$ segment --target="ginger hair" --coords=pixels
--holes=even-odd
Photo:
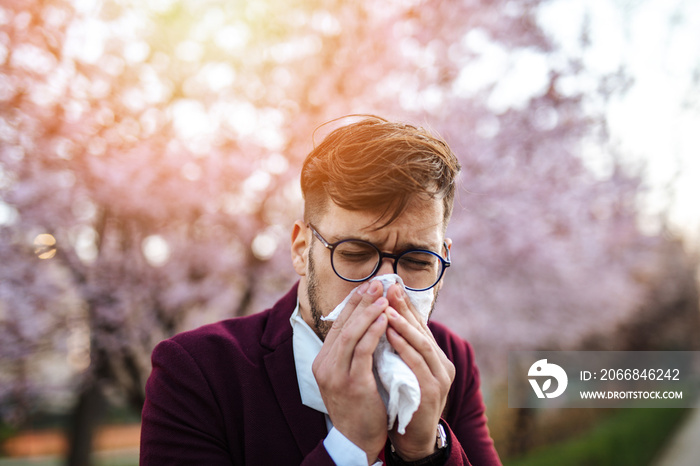
[[[451,215],[456,190],[455,183],[461,167],[457,158],[443,139],[421,128],[407,124],[391,122],[377,116],[368,116],[362,120],[339,128],[333,131],[309,153],[303,164],[301,175],[301,186],[305,204],[305,221],[314,221],[324,214],[330,200],[342,208],[355,211],[362,210],[377,211],[377,229],[390,224],[402,214],[413,196],[422,196],[443,201],[443,225],[445,229]]]

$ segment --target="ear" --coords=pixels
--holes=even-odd
[[[452,241],[451,238],[446,238],[445,237],[444,242],[449,252],[450,251],[451,252]],[[435,288],[436,288],[436,292],[440,291],[443,285],[444,281],[444,273],[443,276],[438,283]]]
[[[291,249],[292,265],[299,276],[306,276],[308,255],[310,245],[309,230],[304,222],[298,219],[294,224],[291,235]]]
[[[452,242],[451,238],[445,238],[444,241],[447,246],[447,248],[450,252],[451,250]]]

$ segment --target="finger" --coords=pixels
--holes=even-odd
[[[370,284],[365,282],[353,290],[352,294],[345,307],[334,322],[325,340],[327,342],[331,342],[334,340],[338,333],[352,313],[362,300],[364,296],[367,292]]]
[[[355,319],[350,319],[341,327],[336,327],[335,324],[329,332],[314,363],[316,365],[324,364],[346,373],[349,373],[351,366],[355,349],[359,341],[367,331],[377,317],[383,314],[388,304],[386,298],[380,297],[373,303],[365,307],[362,302],[358,305]],[[368,295],[364,295],[363,300],[367,298]]]
[[[407,321],[417,328],[423,328],[424,330],[428,330],[419,312],[418,312],[405,291],[400,285],[396,284],[390,287],[387,294],[391,307],[398,311]]]
[[[442,376],[446,368],[446,363],[448,359],[444,353],[436,343],[431,332],[429,336],[409,323],[406,319],[392,308],[387,311],[390,328],[387,332],[387,337],[392,345],[397,351],[402,358],[414,371],[420,369],[420,362],[424,361],[430,373],[437,376]],[[389,330],[393,330],[392,334]]]
[[[345,365],[349,365],[352,359],[353,353],[359,341],[365,334],[374,321],[385,311],[388,306],[388,301],[381,296],[381,290],[378,294],[371,292],[367,293],[363,296],[361,301],[352,312],[342,326],[334,324],[329,334],[333,333],[330,341],[326,337],[326,342],[324,346],[328,343],[336,351],[339,362]],[[370,286],[370,291],[374,291]]]
[[[428,377],[433,378],[434,376],[424,357],[400,334],[393,328],[389,326],[386,331],[387,339],[397,353],[401,358],[415,374],[419,381],[424,380]]]
[[[369,283],[365,282],[359,286],[354,289],[345,307],[338,316],[336,320],[340,326],[346,321],[352,312],[362,300],[363,296],[367,293],[369,287]]]
[[[380,339],[386,332],[388,324],[388,319],[383,311],[370,326],[355,347],[352,359],[350,370],[351,375],[358,373],[361,374],[372,374],[373,354],[378,344]]]
[[[441,398],[446,395],[454,379],[454,365],[447,359],[444,363],[435,361],[441,358],[427,360],[424,355],[418,351],[401,335],[395,330],[389,327],[386,332],[388,341],[394,347],[401,358],[415,374],[422,388],[421,391],[422,395],[429,397],[434,396],[439,394]]]
[[[376,288],[373,288],[371,283],[366,282],[354,289],[347,303],[336,319],[328,332],[325,341],[332,343],[337,337],[345,325],[345,324],[359,306],[367,307],[375,301],[379,295],[377,292]]]

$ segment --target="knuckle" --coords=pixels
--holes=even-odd
[[[350,384],[343,387],[347,394],[349,398],[360,398],[366,395],[364,388],[357,384]]]
[[[435,351],[434,347],[430,342],[430,341],[423,339],[418,343],[418,347],[417,349],[422,353],[428,355],[432,355]]]
[[[374,351],[374,348],[371,342],[366,339],[363,339],[356,345],[354,353],[355,357],[360,358],[368,357],[372,355]]]
[[[346,385],[346,382],[343,377],[338,374],[326,372],[324,372],[317,374],[313,372],[320,390],[323,392],[335,392],[342,391]]]
[[[454,365],[451,361],[447,360],[446,367],[446,368],[450,383],[454,381],[456,374],[456,370]]]
[[[331,330],[329,331],[337,332],[341,332],[343,327],[343,323],[339,320],[334,320],[331,326]]]
[[[451,387],[453,382],[454,382],[455,376],[454,370],[451,371],[448,369],[439,376],[439,380],[440,386],[447,390]]]
[[[426,398],[430,399],[434,399],[442,396],[442,392],[441,387],[437,381],[438,380],[434,380],[433,383],[425,384],[425,386],[421,386],[421,390],[424,394]]]
[[[337,377],[330,380],[326,381],[325,388],[333,392],[338,392],[344,390],[347,385],[347,381],[341,377]]]
[[[342,345],[340,346],[345,346],[349,344],[351,342],[352,338],[348,331],[347,330],[343,331],[342,328],[339,332],[336,342],[336,343]]]
[[[442,375],[444,376],[439,377],[439,382],[440,386],[445,392],[448,391],[451,386],[453,379],[447,375]]]
[[[403,355],[402,357],[409,366],[416,366],[420,365],[422,361],[424,361],[423,357],[419,355],[419,354],[412,351],[410,351]]]
[[[359,340],[357,344],[356,344],[353,352],[354,358],[358,356],[366,354],[369,345],[366,338],[362,338],[364,339]]]
[[[329,386],[330,384],[329,378],[324,374],[321,373],[319,374],[314,373],[314,376],[319,387],[320,388],[324,388]]]
[[[363,296],[361,301],[358,307],[361,306],[364,308],[367,308],[371,306],[376,300],[377,299],[370,294],[368,293]]]
[[[362,301],[364,297],[355,291],[351,296],[346,305],[344,310],[357,307]]]
[[[312,364],[312,372],[317,381],[325,380],[325,372],[323,369],[323,363],[319,361],[318,357]]]

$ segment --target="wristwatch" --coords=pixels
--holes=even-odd
[[[439,422],[437,426],[436,437],[436,447],[440,450],[447,448],[448,444],[447,442],[447,438],[443,425]]]

